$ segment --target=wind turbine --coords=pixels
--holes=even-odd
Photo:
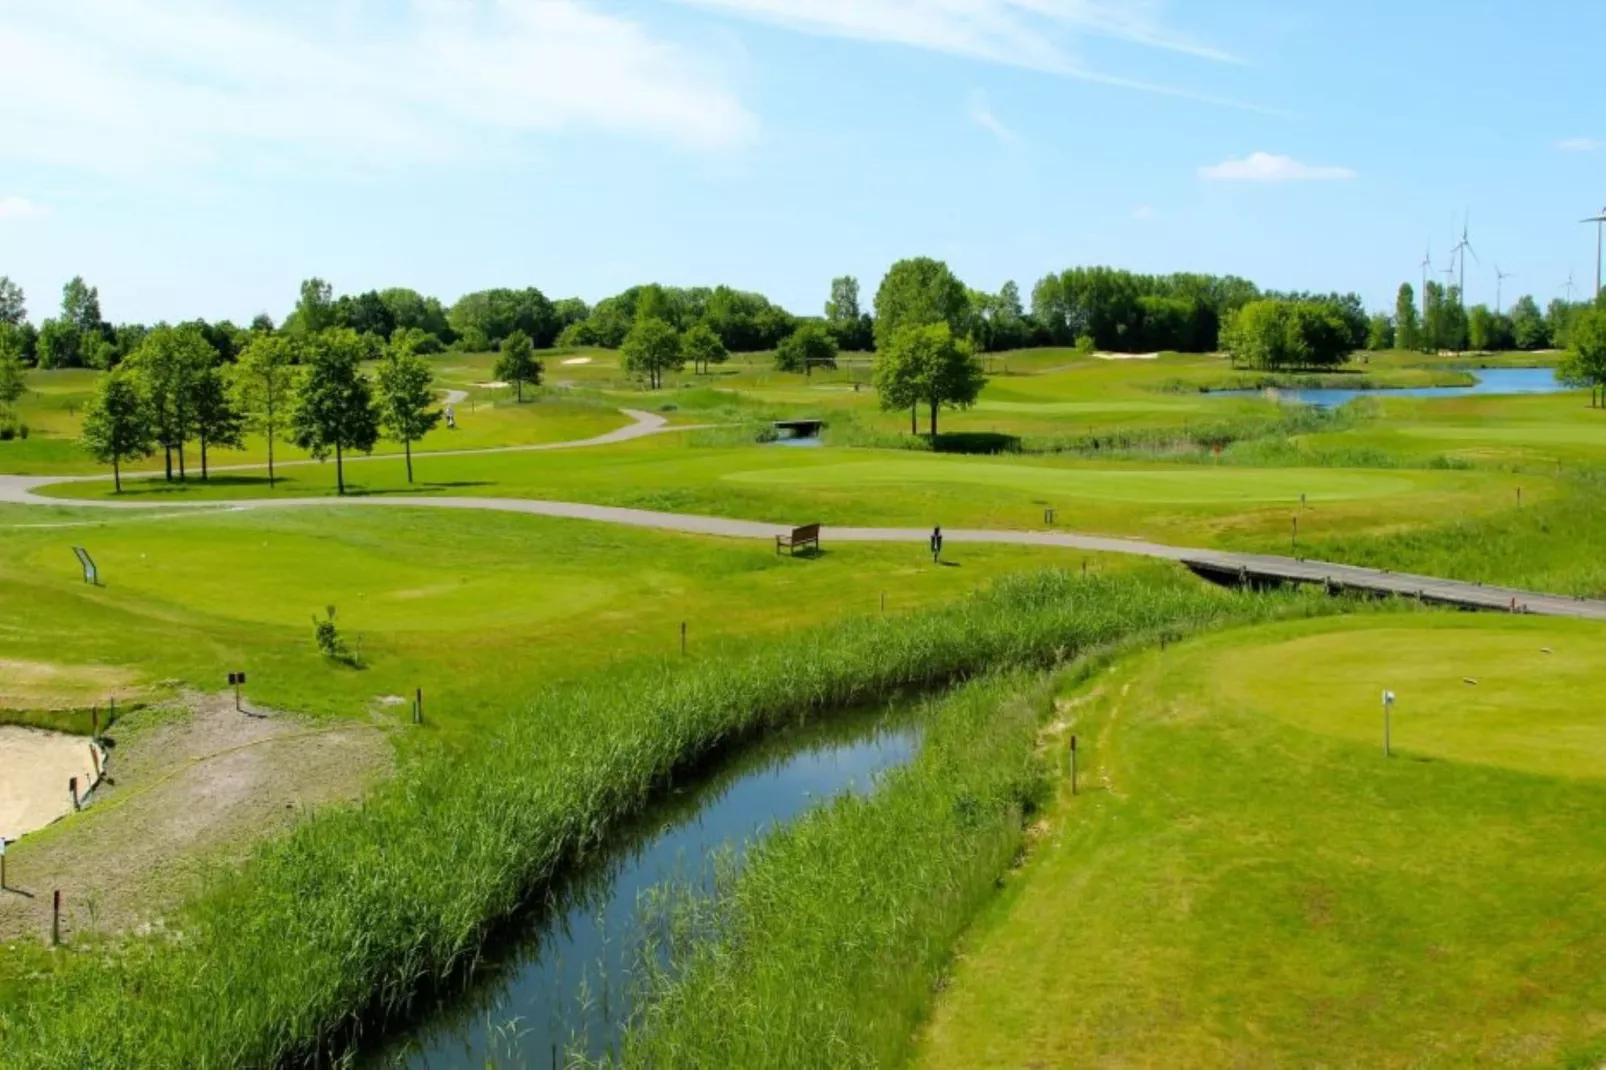
[[[1428,281],[1432,263],[1431,258],[1431,243],[1429,243],[1421,266],[1423,274],[1421,294],[1422,314],[1425,318],[1427,310],[1427,293]]]
[[[1597,265],[1595,299],[1598,300],[1602,285],[1602,242],[1603,236],[1606,232],[1603,228],[1606,223],[1606,208],[1603,209],[1600,215],[1582,220],[1584,224],[1593,223],[1597,225]]]
[[[1503,315],[1503,283],[1506,278],[1514,277],[1514,273],[1504,273],[1497,263],[1495,269],[1497,276],[1497,301],[1496,312]]]
[[[1574,277],[1574,272],[1570,269],[1568,278],[1564,285],[1564,289],[1566,296],[1566,300],[1569,305],[1572,303],[1572,295],[1575,288]]]
[[[1465,256],[1467,252],[1471,252],[1474,258],[1481,266],[1481,262],[1471,244],[1469,238],[1469,231],[1470,213],[1468,212],[1464,222],[1461,242],[1455,247],[1455,251],[1459,256],[1459,302],[1464,308],[1465,300]],[[1606,218],[1606,211],[1603,211],[1603,218]]]

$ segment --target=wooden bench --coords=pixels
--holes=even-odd
[[[776,551],[779,556],[782,549],[788,549],[794,557],[800,547],[812,547],[814,552],[819,552],[821,524],[816,523],[796,528],[788,535],[776,535]]]

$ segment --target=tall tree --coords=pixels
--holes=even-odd
[[[1534,298],[1530,295],[1524,295],[1514,303],[1510,317],[1512,322],[1513,342],[1518,350],[1531,351],[1547,348],[1551,343],[1549,327]]]
[[[48,319],[40,327],[37,342],[37,363],[41,369],[61,369],[81,366],[81,333],[73,324],[63,319]]]
[[[0,323],[18,325],[26,321],[26,305],[24,290],[7,276],[0,276]]]
[[[274,448],[293,401],[298,353],[294,341],[282,335],[260,334],[254,336],[244,350],[235,370],[235,384],[237,395],[251,427],[264,435],[267,441],[268,469],[271,487],[275,485]]]
[[[1395,344],[1398,349],[1409,351],[1417,351],[1422,347],[1421,325],[1413,287],[1408,282],[1400,286],[1397,296],[1394,319],[1395,331]]]
[[[1371,319],[1368,341],[1368,349],[1375,352],[1387,351],[1393,349],[1396,344],[1397,332],[1393,321],[1387,314],[1377,313]]]
[[[336,326],[335,304],[332,286],[325,280],[315,277],[303,281],[300,286],[299,299],[295,309],[286,323],[287,328],[293,327],[295,333],[305,336],[313,336]]]
[[[969,300],[966,288],[944,262],[922,257],[898,262],[890,268],[877,293],[875,308],[875,341],[878,349],[890,344],[894,336],[904,327],[946,323],[953,335],[963,335],[969,313]]]
[[[1598,407],[1606,395],[1606,311],[1591,308],[1581,312],[1572,318],[1568,333],[1568,351],[1557,371],[1561,379],[1570,385],[1587,386],[1591,389],[1591,407]]]
[[[679,337],[674,327],[662,319],[646,318],[638,321],[626,337],[621,347],[622,365],[626,371],[645,376],[651,388],[656,389],[662,385],[664,372],[683,368],[685,360]]]
[[[810,375],[814,366],[835,368],[838,349],[836,341],[824,325],[816,322],[807,322],[801,325],[792,334],[782,341],[776,352],[776,366],[778,370]]]
[[[500,351],[492,373],[496,378],[515,386],[517,402],[522,403],[524,385],[540,385],[543,369],[542,362],[535,357],[535,350],[530,337],[521,330],[515,330],[502,340]]]
[[[20,345],[11,334],[0,332],[0,413],[4,412],[27,392]]]
[[[1468,329],[1468,337],[1471,350],[1486,351],[1495,348],[1493,343],[1495,331],[1493,312],[1485,305],[1480,304],[1471,308],[1467,313]]]
[[[843,276],[833,280],[831,286],[831,295],[825,306],[825,314],[828,321],[834,326],[844,326],[857,323],[861,313],[858,280],[852,276]]]
[[[729,358],[729,353],[719,335],[707,323],[699,322],[689,329],[680,340],[685,360],[691,363],[695,371],[707,372],[711,365],[725,363]]]
[[[243,448],[246,425],[246,414],[229,389],[221,368],[211,367],[204,370],[196,379],[193,385],[192,403],[195,430],[200,450],[203,482],[209,478],[208,447]]]
[[[380,365],[378,373],[378,397],[380,426],[391,440],[403,443],[406,460],[407,479],[410,485],[414,479],[410,445],[425,436],[439,423],[443,414],[435,405],[434,376],[429,364],[421,357],[407,350],[399,350],[391,353]],[[516,337],[522,336],[519,331],[504,342],[504,347]]]
[[[81,332],[100,331],[103,322],[97,289],[87,285],[81,276],[76,276],[65,285],[63,290],[62,319]]]
[[[965,341],[955,338],[947,323],[903,327],[877,355],[875,381],[882,408],[890,410],[925,402],[930,410],[929,432],[934,437],[938,434],[938,413],[942,407],[967,408],[976,401],[987,380],[971,346]]]
[[[294,443],[321,461],[333,453],[337,463],[337,493],[344,496],[343,457],[347,449],[370,453],[380,437],[379,420],[369,382],[360,371],[362,348],[354,331],[330,330],[311,341],[309,366],[289,423]]]
[[[196,383],[203,374],[215,365],[218,356],[199,332],[189,327],[174,328],[163,325],[153,329],[127,363],[136,376],[148,403],[154,434],[164,452],[166,479],[172,481],[174,456],[176,451],[180,479],[185,478],[184,445],[194,431]]]
[[[121,371],[114,371],[101,381],[85,411],[82,429],[82,442],[87,452],[98,461],[113,465],[115,492],[121,493],[120,470],[124,460],[148,456],[155,446],[155,432],[146,400],[135,378]]]

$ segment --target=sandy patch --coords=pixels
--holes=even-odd
[[[1138,354],[1098,352],[1093,354],[1096,359],[1107,360],[1157,360],[1160,356],[1159,352]]]
[[[125,931],[159,924],[210,866],[238,862],[259,839],[283,832],[315,808],[360,797],[366,786],[389,771],[393,750],[379,722],[316,722],[267,710],[250,717],[236,712],[230,695],[192,696],[185,714],[142,710],[117,723],[108,746],[107,775],[92,805],[42,836],[25,840],[8,851],[8,886],[17,890],[0,902],[0,939],[48,937],[51,890],[63,891],[64,931]],[[86,762],[88,744],[78,741]]]
[[[566,366],[586,365],[593,363],[593,358],[589,357],[575,357],[563,360],[561,363]]]
[[[475,384],[480,388],[494,390],[508,388],[511,384],[504,381],[491,381]]]
[[[0,726],[0,837],[13,841],[46,826],[73,811],[68,779],[78,777],[80,795],[87,795],[97,779],[96,763],[90,741],[83,737],[16,727]]]
[[[138,674],[125,668],[104,666],[76,666],[32,661],[0,659],[0,708],[31,710],[50,709],[69,709],[92,704],[104,704],[109,696],[127,696],[138,679]]]

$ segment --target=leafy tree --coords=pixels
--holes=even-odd
[[[860,303],[860,288],[858,280],[850,275],[833,279],[830,298],[825,307],[827,325],[840,348],[855,351],[867,350],[873,347],[873,319],[863,312]]]
[[[293,400],[296,375],[295,366],[299,356],[296,344],[284,335],[261,334],[251,338],[236,367],[234,381],[238,400],[250,426],[266,436],[270,487],[275,486],[274,447]]]
[[[1379,313],[1372,317],[1369,331],[1368,348],[1373,351],[1385,351],[1393,349],[1396,343],[1396,330],[1393,320],[1385,314]]]
[[[427,435],[440,421],[443,415],[440,409],[434,407],[433,373],[427,361],[410,351],[395,351],[381,363],[378,373],[378,397],[380,425],[388,437],[403,444],[409,485],[413,482],[413,467],[411,457],[411,443]],[[524,337],[519,331],[504,342],[504,351],[515,339]]]
[[[198,331],[191,327],[176,328],[163,325],[153,329],[127,363],[136,376],[146,398],[156,440],[164,451],[166,479],[173,479],[173,457],[177,453],[180,479],[185,478],[184,445],[195,429],[195,402],[197,381],[216,364],[217,354]]]
[[[445,351],[445,347],[440,338],[417,327],[398,327],[389,340],[390,352],[403,351],[423,356],[439,354]]]
[[[19,325],[26,320],[26,307],[25,294],[21,287],[6,276],[0,276],[0,323],[14,325]]]
[[[81,367],[81,334],[72,323],[59,319],[46,319],[40,328],[37,341],[37,365],[44,369],[55,369]]]
[[[16,324],[0,321],[0,349],[8,349],[16,354],[24,367],[33,367],[37,362],[37,354],[38,330],[26,321]]]
[[[1494,331],[1493,314],[1487,306],[1479,304],[1468,311],[1468,335],[1470,346],[1473,350],[1485,351],[1495,348],[1492,341]]]
[[[1566,384],[1580,387],[1587,386],[1591,389],[1591,408],[1600,405],[1602,394],[1606,392],[1606,311],[1588,308],[1573,317],[1568,334],[1568,351],[1557,371],[1559,376]]]
[[[1422,349],[1422,335],[1420,319],[1413,287],[1407,282],[1400,287],[1397,295],[1394,320],[1395,330],[1395,345],[1401,350],[1414,351]]]
[[[63,286],[62,319],[82,333],[99,332],[103,323],[97,288],[88,286],[79,275]]]
[[[579,298],[567,298],[553,302],[553,311],[560,325],[560,331],[588,319],[592,312],[586,302]]]
[[[252,334],[272,334],[275,329],[275,322],[267,312],[260,312],[252,319],[249,330]]]
[[[396,320],[388,305],[377,291],[370,291],[356,296],[344,295],[335,301],[333,312],[334,325],[350,328],[360,334],[371,334],[387,340],[397,328]]]
[[[290,425],[293,442],[321,461],[333,453],[337,463],[337,492],[344,496],[343,457],[347,449],[370,453],[380,437],[379,419],[369,382],[360,371],[362,348],[354,331],[330,330],[318,336],[310,345],[308,370],[291,415]]]
[[[684,359],[692,364],[694,370],[706,373],[712,364],[724,364],[729,358],[729,353],[719,335],[707,323],[698,323],[689,329],[681,339],[681,343]]]
[[[1518,350],[1531,351],[1547,348],[1551,342],[1549,327],[1534,298],[1530,295],[1524,295],[1514,304],[1510,316],[1512,325],[1513,343]]]
[[[536,288],[527,288],[522,290],[496,289],[466,294],[455,303],[447,314],[452,329],[463,335],[476,328],[483,333],[488,348],[497,345],[516,331],[522,331],[537,349],[551,348],[562,327],[552,303]]]
[[[835,368],[838,351],[837,343],[825,326],[816,322],[805,322],[777,346],[775,362],[778,370],[809,375],[815,365]]]
[[[1221,333],[1221,339],[1234,363],[1271,370],[1334,367],[1346,362],[1353,350],[1353,337],[1348,324],[1332,305],[1321,302],[1262,299],[1248,303],[1231,316]]]
[[[393,330],[417,329],[441,339],[443,343],[451,341],[451,331],[446,312],[440,301],[432,297],[426,297],[414,290],[406,288],[391,288],[379,292],[378,297],[387,310],[393,324]]]
[[[82,429],[82,442],[87,452],[98,461],[113,465],[115,491],[121,494],[120,469],[124,460],[149,456],[154,449],[156,436],[147,401],[134,377],[121,371],[115,371],[102,379],[85,411]]]
[[[662,384],[664,371],[683,369],[685,360],[677,331],[668,322],[655,318],[645,318],[637,322],[626,337],[621,347],[622,365],[626,371],[646,377],[652,389],[658,389]]]
[[[332,285],[322,279],[314,277],[303,281],[300,286],[299,299],[295,309],[286,321],[285,328],[301,336],[314,336],[337,325]]]
[[[590,320],[580,320],[572,323],[565,327],[557,339],[557,346],[565,348],[580,348],[598,346],[601,342],[597,329]]]
[[[1575,318],[1585,306],[1575,303],[1570,303],[1559,298],[1553,300],[1548,304],[1546,314],[1547,325],[1552,345],[1565,349],[1570,347],[1570,331]]]
[[[453,346],[460,351],[466,353],[483,353],[492,350],[493,343],[483,329],[476,325],[459,332]]]
[[[934,438],[938,432],[938,414],[942,407],[969,408],[987,383],[981,367],[969,343],[955,338],[947,323],[903,327],[878,354],[874,373],[880,406],[888,412],[925,403],[930,409],[930,433]]]
[[[12,335],[0,332],[0,412],[4,411],[22,397],[26,390],[20,346]]]
[[[208,367],[194,381],[192,400],[195,432],[199,442],[203,481],[208,479],[208,447],[243,448],[247,420],[245,412],[231,392],[220,368]]]
[[[946,323],[954,336],[964,334],[970,310],[969,297],[965,287],[944,263],[930,258],[915,258],[901,261],[893,265],[883,280],[876,296],[874,336],[877,348],[885,348],[904,327]]]
[[[540,385],[543,369],[542,362],[536,358],[534,347],[530,338],[522,330],[515,330],[502,341],[500,352],[492,373],[496,378],[514,385],[518,402],[522,403],[524,385]]]

